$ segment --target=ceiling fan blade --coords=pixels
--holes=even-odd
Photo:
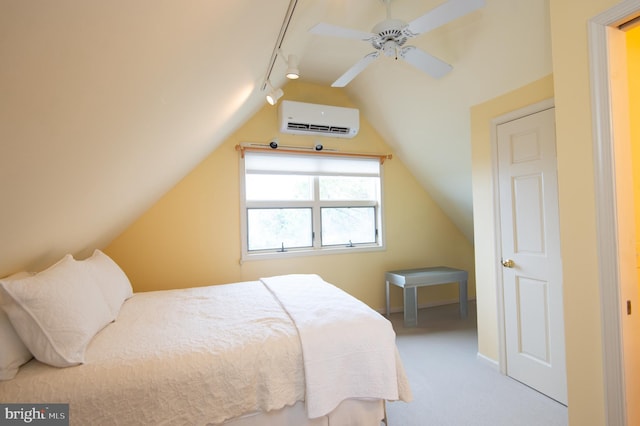
[[[439,78],[445,75],[452,69],[451,65],[417,48],[413,46],[406,46],[400,51],[400,56],[410,64],[435,78]]]
[[[418,18],[410,22],[407,26],[405,30],[408,34],[413,36],[427,32],[454,20],[484,6],[485,0],[449,0]]]
[[[376,34],[356,30],[337,26],[331,24],[323,23],[318,23],[308,31],[313,34],[330,36],[354,39],[365,41],[370,41]]]
[[[348,70],[333,83],[331,87],[344,87],[354,78],[360,73],[372,62],[378,57],[380,53],[378,50],[374,52],[370,53],[364,57]]]

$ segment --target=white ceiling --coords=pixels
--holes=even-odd
[[[265,104],[260,88],[290,0],[138,0],[29,2],[21,0],[3,0],[0,5],[0,179],[0,276],[21,268],[38,269],[67,252],[77,253],[107,244]],[[381,57],[343,89],[469,240],[473,241],[469,107],[519,87],[551,73],[548,0],[488,0],[485,7],[409,42],[454,65],[453,71],[438,81],[399,61]],[[365,42],[310,35],[306,30],[320,21],[369,32],[386,15],[382,0],[299,0],[282,47],[285,52],[299,55],[302,80],[328,85],[371,49]],[[443,0],[392,0],[392,17],[410,21],[438,5]],[[272,81],[277,86],[284,84],[284,61],[276,60]]]

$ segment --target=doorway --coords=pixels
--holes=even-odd
[[[639,304],[636,265],[635,210],[633,204],[633,175],[630,137],[626,39],[624,24],[640,16],[640,3],[627,0],[589,20],[589,37],[591,80],[594,129],[594,151],[596,186],[597,232],[598,237],[602,322],[604,388],[606,403],[606,419],[608,425],[631,425],[640,424],[640,409],[636,402],[640,396],[640,379],[638,371],[638,361],[640,357],[640,317],[637,309]]]

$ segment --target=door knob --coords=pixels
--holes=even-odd
[[[514,266],[515,265],[513,260],[509,259],[502,259],[501,262],[502,265],[507,268],[513,268]]]

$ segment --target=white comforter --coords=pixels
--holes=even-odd
[[[70,419],[72,425],[101,424],[163,425],[219,423],[246,413],[278,409],[305,399],[305,373],[298,332],[288,313],[270,291],[259,281],[217,286],[136,294],[124,304],[117,320],[105,328],[94,338],[87,351],[85,365],[61,369],[49,367],[34,360],[23,366],[14,380],[0,382],[0,402],[70,402]],[[407,385],[402,372],[401,379],[390,399],[397,399],[397,388]],[[320,400],[322,411],[326,405],[325,400]],[[389,361],[396,368],[395,359]],[[307,387],[306,392],[317,392]]]

